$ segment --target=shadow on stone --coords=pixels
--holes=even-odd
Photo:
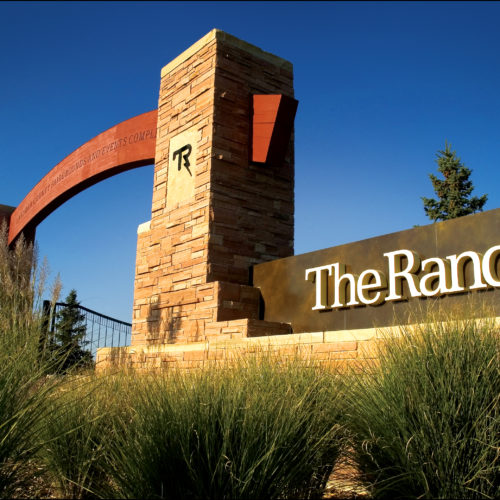
[[[164,315],[158,307],[150,304],[147,319],[147,330],[148,332],[147,341],[149,345],[162,344],[172,344],[176,342],[181,321],[182,308],[171,308],[163,309]]]

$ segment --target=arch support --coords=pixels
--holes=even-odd
[[[157,109],[134,117],[120,123],[103,132],[81,146],[65,158],[41,179],[11,214],[9,224],[9,245],[22,232],[32,232],[39,223],[66,201],[83,190],[109,177],[128,170],[154,163],[157,128]]]

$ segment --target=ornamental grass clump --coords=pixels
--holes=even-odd
[[[28,485],[31,479],[23,473],[29,461],[32,460],[42,443],[41,437],[43,422],[48,410],[46,403],[48,396],[55,392],[58,381],[47,377],[51,362],[41,355],[41,338],[42,326],[41,295],[44,287],[45,269],[37,266],[36,251],[20,237],[12,250],[7,246],[7,228],[4,223],[0,230],[0,497],[10,497],[16,491]]]
[[[106,495],[130,498],[254,498],[313,497],[321,492],[341,450],[343,440],[340,419],[340,400],[331,377],[312,366],[300,361],[280,362],[270,357],[262,356],[232,363],[230,367],[211,367],[189,373],[172,371],[164,374],[150,374],[128,379],[127,397],[120,395],[122,403],[133,410],[132,414],[126,413],[120,422],[110,455],[110,475],[114,490]]]
[[[500,436],[499,390],[500,386],[499,359],[499,325],[494,319],[460,318],[456,317],[437,317],[415,327],[400,327],[399,335],[386,338],[379,354],[379,362],[351,377],[351,389],[348,394],[349,408],[346,415],[351,430],[356,459],[366,478],[371,481],[373,497],[400,498],[493,498],[498,496],[500,484],[499,464]],[[475,316],[488,316],[484,313]]]
[[[44,443],[38,454],[39,461],[45,468],[47,477],[62,497],[75,499],[94,497],[106,489],[109,481],[106,472],[107,453],[114,438],[114,421],[120,402],[115,400],[117,385],[111,377],[98,379],[92,372],[82,375],[81,370],[77,376],[66,375],[64,384],[60,387],[56,397],[52,396],[48,402],[49,410],[44,419],[43,434]]]

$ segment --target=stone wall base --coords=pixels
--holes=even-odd
[[[220,365],[249,354],[274,354],[283,359],[298,357],[341,369],[352,367],[358,367],[368,360],[376,360],[380,345],[388,337],[401,335],[401,326],[380,328],[291,334],[289,325],[249,319],[223,322],[215,323],[211,326],[218,331],[204,341],[181,344],[166,344],[143,346],[133,346],[97,349],[96,372],[102,372],[122,368],[144,371],[154,369],[199,369],[207,366]],[[492,318],[496,326],[500,331],[500,317]],[[418,325],[405,325],[408,332]]]
[[[346,367],[364,360],[376,357],[378,343],[382,341],[384,333],[375,329],[291,334],[289,325],[285,324],[270,323],[258,320],[244,319],[211,324],[210,328],[217,329],[218,335],[214,331],[208,340],[183,344],[167,344],[144,346],[133,346],[99,349],[97,353],[96,368],[98,372],[119,368],[142,370],[178,368],[183,369],[198,369],[208,365],[221,364],[238,357],[253,353],[271,353],[292,358],[297,356],[327,364],[335,364]]]

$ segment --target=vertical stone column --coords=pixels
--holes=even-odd
[[[4,205],[0,205],[0,223],[4,222],[8,224],[11,215],[15,208],[10,206]]]
[[[158,111],[158,127],[151,222],[139,225],[134,300],[132,346],[196,341],[237,330],[247,335],[252,330],[277,328],[278,332],[288,331],[286,326],[259,322],[259,291],[249,285],[249,270],[253,264],[293,255],[294,168],[292,140],[285,159],[273,164],[255,164],[251,162],[252,94],[280,94],[293,97],[292,64],[218,30],[213,30],[162,69]]]
[[[15,209],[15,207],[8,206],[6,205],[1,205],[0,203],[0,226],[1,228],[3,224],[6,224],[7,229],[7,233],[9,227],[10,217],[13,212]]]

